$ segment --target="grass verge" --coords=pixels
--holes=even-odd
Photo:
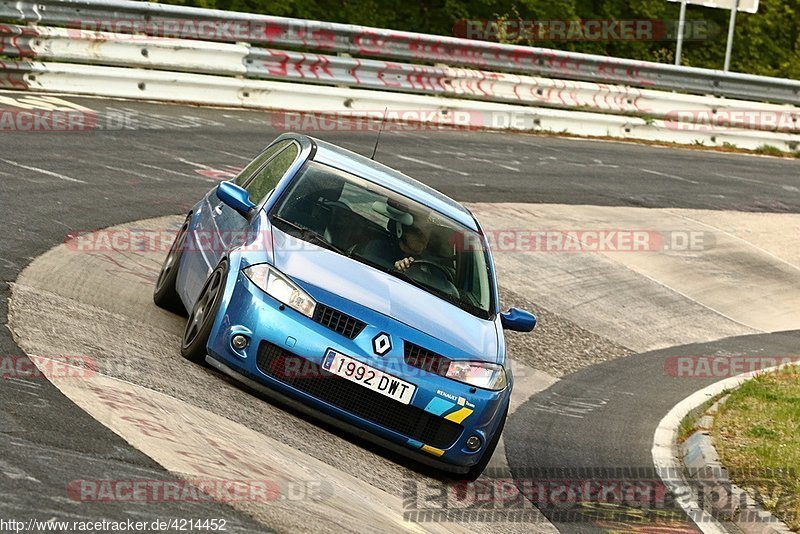
[[[712,431],[715,447],[722,463],[729,471],[732,481],[749,492],[767,509],[783,520],[795,531],[800,531],[800,368],[788,367],[780,371],[761,375],[747,382],[731,393],[726,402],[720,408],[715,419]]]

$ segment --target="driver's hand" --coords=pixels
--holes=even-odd
[[[395,262],[394,266],[397,271],[402,272],[406,271],[412,264],[415,261],[413,257],[408,257]]]

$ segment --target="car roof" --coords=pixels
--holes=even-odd
[[[319,139],[299,134],[283,134],[280,138],[293,138],[301,142],[306,141],[316,146],[316,151],[312,158],[313,160],[350,173],[397,192],[445,215],[473,230],[478,230],[477,223],[469,210],[451,198],[420,182],[396,170],[341,147]]]

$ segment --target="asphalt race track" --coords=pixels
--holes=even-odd
[[[0,517],[27,519],[228,518],[230,531],[357,529],[369,514],[354,512],[323,522],[359,499],[401,509],[409,483],[433,484],[424,470],[251,395],[208,370],[188,367],[177,352],[182,319],[159,310],[147,300],[161,256],[139,258],[129,254],[102,258],[74,253],[65,244],[66,235],[114,226],[161,229],[174,227],[188,208],[219,180],[229,177],[280,132],[281,119],[267,113],[0,92],[2,107],[19,109],[64,107],[98,114],[96,130],[66,132],[3,132],[0,159],[0,275],[0,314],[11,329],[0,329],[0,357],[12,360],[30,355],[89,354],[101,363],[100,387],[113,388],[118,378],[166,413],[187,413],[223,434],[235,431],[255,449],[270,444],[277,475],[312,480],[307,470],[317,469],[321,480],[335,481],[322,501],[286,503],[272,509],[216,503],[158,502],[143,504],[80,501],[70,498],[67,487],[73,480],[174,480],[202,475],[171,463],[174,457],[85,400],[86,384],[52,383],[39,377],[12,376],[0,381]],[[705,232],[707,247],[692,252],[552,254],[520,251],[496,254],[505,305],[527,305],[540,316],[540,327],[530,336],[509,336],[510,353],[521,369],[513,412],[493,464],[494,474],[520,485],[555,468],[576,469],[572,479],[625,469],[653,479],[651,451],[655,426],[674,404],[718,378],[670,376],[671,362],[679,356],[795,354],[800,334],[799,254],[792,245],[800,228],[800,161],[611,142],[484,132],[424,131],[392,126],[383,133],[376,158],[468,204],[490,230],[530,228],[620,228]],[[654,522],[674,531],[695,531],[674,505],[642,522],[579,507],[566,514],[538,504],[560,532],[643,530]],[[307,132],[363,154],[371,153],[375,131],[333,131]],[[502,524],[481,523],[479,531],[553,531],[529,503],[522,504],[534,526],[503,517]],[[385,520],[376,523],[393,529],[437,530],[437,524]],[[173,423],[187,436],[198,429],[187,418]],[[476,530],[463,519],[438,530]]]

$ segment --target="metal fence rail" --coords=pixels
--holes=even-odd
[[[55,0],[21,1],[1,0],[0,19],[25,23],[37,23],[163,36],[225,42],[244,42],[273,47],[347,54],[360,57],[435,63],[572,80],[579,80],[719,96],[757,101],[800,104],[800,81],[759,76],[568,52],[349,25],[123,0]]]
[[[326,85],[441,96],[535,106],[664,119],[674,123],[709,124],[770,131],[800,132],[800,108],[635,88],[625,86],[553,79],[458,68],[419,65],[255,47],[249,45],[162,38],[39,26],[0,25],[0,49],[9,56],[46,60],[209,74]]]
[[[618,68],[623,60],[344,25],[117,0],[27,1],[0,0],[0,17],[27,24],[0,24],[0,55],[16,59],[0,61],[0,87],[103,96],[307,112],[324,115],[372,117],[388,108],[391,120],[460,127],[558,132],[571,134],[758,149],[768,145],[788,152],[800,149],[800,108],[767,102],[760,90],[779,87],[785,100],[795,102],[800,82],[713,72],[729,81],[748,79],[750,84],[739,86],[748,99],[735,99],[660,90],[666,84],[647,79],[641,72],[676,72],[672,66],[634,62],[639,70]],[[679,69],[714,87],[714,78],[697,69]],[[555,72],[559,77],[524,74],[525,70]],[[545,53],[551,59],[530,63],[532,56]],[[692,86],[686,77],[681,80],[681,89]],[[446,59],[449,65],[423,63]],[[608,84],[610,78],[627,84]],[[405,57],[415,63],[394,60]]]
[[[390,124],[386,128],[403,128],[407,125],[414,129],[466,128],[570,133],[576,135],[648,140],[684,144],[704,144],[708,146],[736,145],[741,148],[753,149],[767,145],[786,151],[798,149],[798,136],[787,133],[731,128],[680,127],[667,121],[579,111],[540,108],[499,103],[326,86],[324,90],[314,85],[146,69],[51,62],[24,61],[0,63],[0,87],[82,95],[87,94],[111,97],[274,110],[268,117],[275,128],[289,130],[376,129],[386,108]],[[374,119],[370,122],[351,120],[358,117]]]

